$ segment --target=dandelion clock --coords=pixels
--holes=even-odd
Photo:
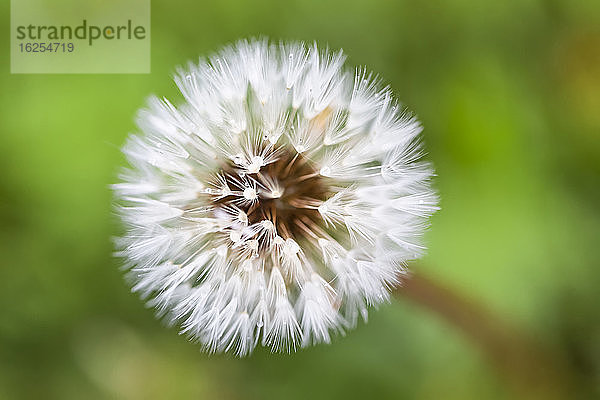
[[[419,257],[424,249],[421,239],[429,217],[437,208],[437,198],[430,186],[432,167],[421,159],[420,123],[398,104],[391,91],[366,70],[346,68],[344,53],[293,42],[275,44],[263,39],[239,42],[176,72],[175,81],[184,98],[178,103],[152,97],[138,116],[139,134],[131,135],[122,149],[129,163],[113,187],[119,200],[118,213],[126,228],[117,241],[118,255],[123,258],[131,285],[159,314],[208,351],[249,355],[258,344],[283,352],[331,340],[332,336],[354,328],[359,319],[367,320],[368,309],[389,300],[390,293],[405,272],[406,262]]]

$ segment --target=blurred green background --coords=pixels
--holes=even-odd
[[[600,398],[600,2],[589,0],[428,1],[236,1],[152,1],[152,73],[148,75],[10,75],[9,70],[9,1],[0,5],[2,17],[0,116],[0,399],[279,399],[388,398],[411,399],[511,399],[515,396],[478,347],[434,314],[401,299],[372,313],[369,322],[330,345],[307,349],[293,355],[272,355],[263,349],[243,360],[221,355],[208,356],[159,321],[127,287],[112,252],[110,237],[119,230],[111,209],[110,185],[124,162],[119,150],[127,134],[135,129],[132,117],[150,93],[181,100],[171,79],[174,67],[244,36],[267,35],[273,39],[299,39],[345,49],[351,65],[367,65],[391,84],[399,98],[422,119],[429,157],[436,165],[443,210],[434,216],[428,237],[429,253],[418,268],[487,307],[566,360],[568,371],[577,384],[570,398]]]

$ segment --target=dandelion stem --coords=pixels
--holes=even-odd
[[[500,374],[522,399],[568,399],[567,392],[568,381],[565,369],[554,354],[542,348],[528,337],[506,323],[484,307],[450,288],[420,273],[414,273],[407,277],[402,278],[403,285],[394,293],[397,298],[406,298],[436,314],[459,330],[469,339],[478,345]]]

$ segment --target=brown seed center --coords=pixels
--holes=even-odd
[[[217,207],[234,205],[246,213],[249,225],[255,224],[265,220],[272,221],[278,235],[285,239],[290,238],[300,241],[312,232],[309,228],[321,220],[317,207],[326,200],[330,191],[326,181],[313,166],[309,159],[297,153],[286,150],[278,151],[279,156],[277,160],[264,166],[256,173],[248,174],[248,178],[257,183],[257,197],[255,201],[240,202],[238,197],[232,195],[221,198],[217,202]],[[244,170],[232,164],[228,164],[221,168],[227,184],[230,188],[239,187],[239,177],[244,174]],[[259,242],[259,251],[266,248]]]

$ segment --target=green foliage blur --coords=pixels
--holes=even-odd
[[[563,358],[577,384],[572,399],[600,399],[600,2],[591,0],[426,1],[354,0],[167,1],[152,1],[152,73],[147,75],[10,75],[8,0],[0,5],[3,39],[0,43],[0,270],[0,399],[356,399],[511,399],[516,397],[483,353],[459,332],[429,312],[401,298],[371,314],[370,321],[329,346],[323,345],[291,355],[274,355],[260,349],[247,359],[205,353],[159,321],[127,287],[112,252],[111,236],[119,231],[109,187],[124,161],[119,149],[128,133],[135,131],[134,116],[150,93],[181,101],[171,77],[176,67],[240,38],[265,35],[273,39],[298,39],[344,49],[351,65],[365,65],[381,75],[399,97],[422,120],[429,159],[435,163],[442,210],[434,216],[427,240],[430,251],[417,267],[488,308]]]

